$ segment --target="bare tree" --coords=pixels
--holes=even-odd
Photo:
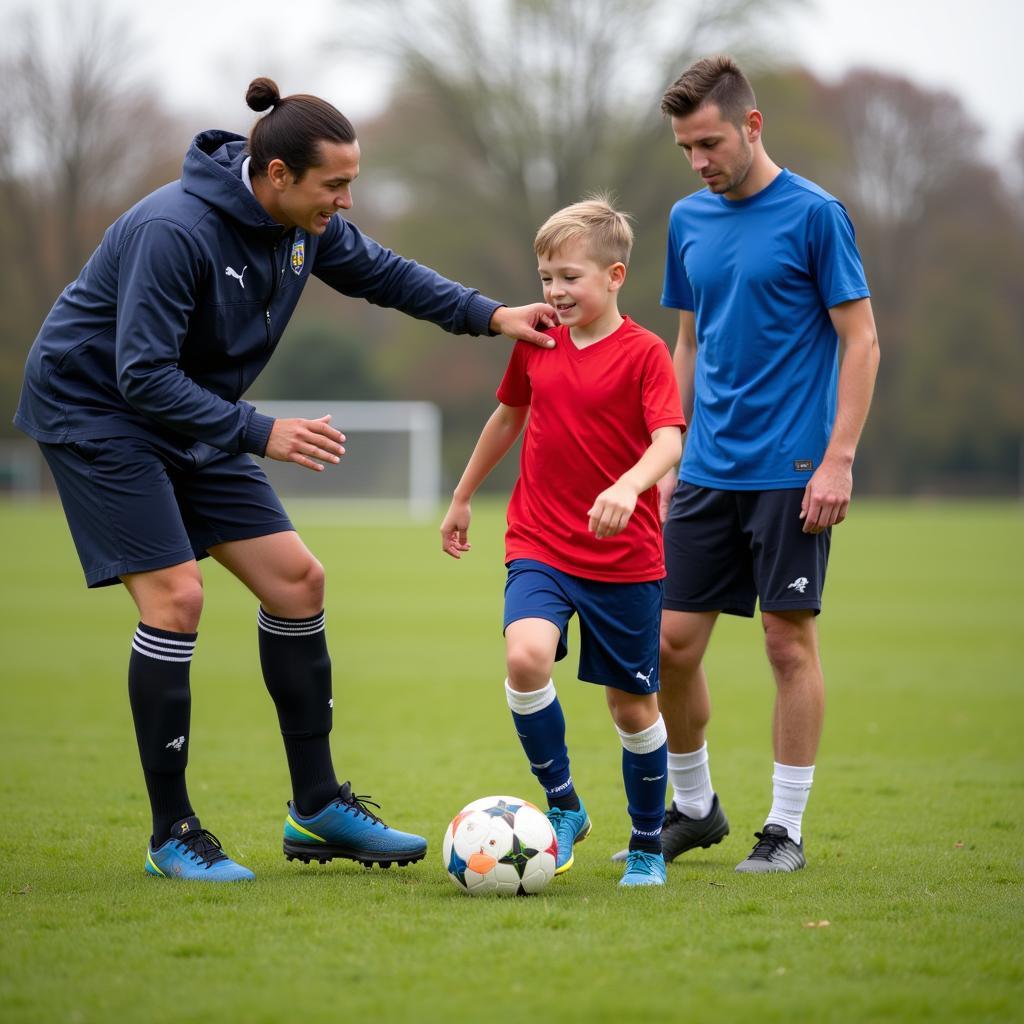
[[[127,28],[88,3],[56,9],[46,4],[18,18],[6,17],[1,35],[0,79],[5,85],[4,103],[0,106],[0,404],[9,409],[16,403],[25,355],[45,314],[64,285],[74,278],[111,218],[152,187],[177,175],[184,133],[160,107],[154,95],[133,82],[131,73],[139,58]]]
[[[1018,133],[1014,142],[1010,158],[1010,164],[1008,176],[1011,189],[1018,198],[1017,217],[1018,221],[1024,223],[1024,215],[1021,211],[1024,206],[1024,129]]]
[[[982,131],[955,95],[922,87],[900,76],[864,69],[852,71],[825,93],[825,108],[842,128],[847,148],[837,191],[855,212],[861,248],[873,272],[876,307],[883,315],[900,304],[899,292],[908,269],[924,256],[920,248],[925,244],[924,219],[934,213],[937,198],[946,191],[950,183],[976,164],[977,145]]]
[[[14,94],[4,104],[14,112],[6,127],[13,143],[4,173],[7,182],[18,181],[18,186],[5,193],[10,214],[26,233],[43,229],[52,245],[52,272],[65,281],[78,272],[111,208],[119,207],[142,192],[155,163],[165,160],[173,137],[172,122],[151,93],[131,80],[136,57],[132,36],[126,24],[88,5],[71,6],[68,2],[55,14],[60,30],[51,32],[42,13],[25,14],[10,35],[9,72]]]
[[[773,16],[801,0],[694,0],[684,4],[662,0],[415,0],[380,0],[372,5],[343,2],[347,14],[345,46],[389,59],[400,71],[401,93],[405,100],[428,103],[458,143],[461,157],[460,186],[482,194],[497,195],[535,221],[551,209],[579,199],[587,181],[597,177],[614,187],[643,172],[643,159],[636,158],[663,129],[657,103],[662,91],[694,57],[717,48],[752,57],[747,41]]]
[[[882,72],[859,70],[850,72],[834,90],[839,111],[850,146],[846,176],[847,193],[860,210],[885,224],[905,226],[920,218],[930,196],[963,168],[966,154],[972,154],[982,131],[958,98],[947,92],[926,90],[904,78]]]

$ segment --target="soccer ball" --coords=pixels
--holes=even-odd
[[[532,803],[512,796],[491,796],[474,801],[461,810],[448,826],[443,840],[442,857],[447,874],[460,889],[473,895],[491,894],[514,895],[534,894],[544,889],[554,876],[557,854],[557,841],[547,817]]]

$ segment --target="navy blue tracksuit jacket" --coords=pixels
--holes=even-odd
[[[196,136],[186,155],[182,178],[148,195],[112,225],[76,280],[65,289],[45,320],[29,354],[15,425],[39,441],[53,443],[126,436],[179,440],[185,448],[197,440],[225,451],[263,455],[274,421],[240,399],[272,355],[311,273],[341,292],[430,321],[453,333],[486,334],[497,303],[383,247],[337,215],[321,237],[283,228],[270,218],[240,178],[246,140],[231,133],[213,130]]]

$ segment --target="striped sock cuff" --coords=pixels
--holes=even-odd
[[[624,748],[634,754],[646,754],[651,753],[667,742],[667,731],[662,716],[660,715],[653,725],[638,733],[634,734],[627,733],[615,726]]]
[[[168,662],[191,662],[197,638],[197,633],[180,633],[159,629],[139,622],[132,640],[132,649],[141,655],[157,660]]]
[[[266,612],[261,605],[258,612],[258,623],[261,630],[275,635],[292,637],[309,636],[325,631],[325,612],[323,611],[312,617],[301,619],[287,619],[274,616]]]
[[[543,710],[553,703],[557,696],[553,680],[549,680],[545,687],[537,691],[527,692],[514,691],[506,678],[505,683],[506,695],[508,706],[514,713],[522,715],[530,715]]]

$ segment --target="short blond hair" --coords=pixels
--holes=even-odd
[[[537,232],[534,242],[535,254],[539,257],[554,255],[570,242],[584,241],[589,257],[603,267],[620,262],[627,266],[635,237],[627,214],[614,209],[610,196],[599,192],[558,211],[549,217]]]

